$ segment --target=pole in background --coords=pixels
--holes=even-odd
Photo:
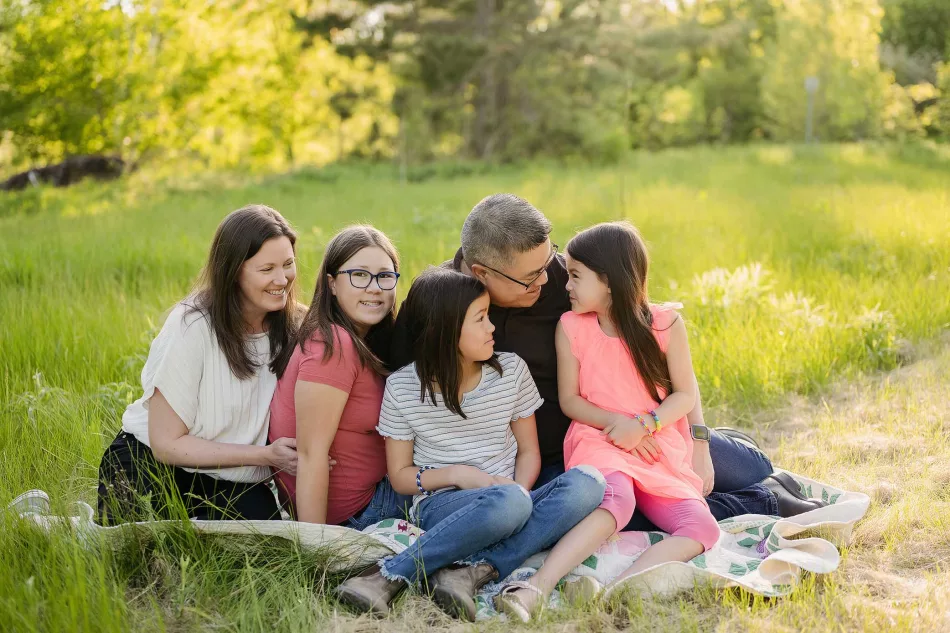
[[[811,143],[814,139],[813,129],[814,105],[815,95],[818,89],[820,83],[818,77],[814,76],[807,76],[804,81],[804,85],[807,95],[807,103],[806,122],[805,139],[806,143]]]

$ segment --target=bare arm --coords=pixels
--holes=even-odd
[[[686,328],[682,318],[677,318],[670,327],[670,337],[666,354],[668,367],[672,384],[672,390],[655,410],[661,424],[675,422],[690,413],[693,409],[696,402],[696,380],[693,372]]]
[[[297,379],[294,392],[297,430],[297,443],[299,458],[296,488],[297,520],[312,523],[326,523],[330,465],[329,450],[337,432],[341,416],[349,396],[347,392],[331,386]]]
[[[148,429],[150,446],[156,459],[165,464],[195,468],[219,468],[245,466],[270,466],[296,471],[296,452],[291,449],[296,445],[292,439],[286,438],[281,442],[265,446],[248,445],[211,441],[190,435],[186,426],[157,387],[149,400],[148,413]]]
[[[513,482],[502,477],[491,476],[475,467],[463,465],[450,466],[426,470],[421,476],[423,488],[429,492],[449,487],[469,489],[508,484]],[[416,476],[420,469],[413,461],[413,440],[397,440],[387,437],[385,441],[388,473],[393,489],[400,494],[410,495],[419,493],[416,483]]]
[[[705,423],[700,392],[698,382],[694,375],[693,380],[695,392],[695,404],[693,408],[687,415],[689,425],[698,425],[705,426]],[[700,440],[693,440],[694,451],[694,455],[698,453],[708,457],[709,453],[709,442]]]
[[[518,445],[518,450],[515,465],[514,480],[529,491],[537,479],[541,466],[541,457],[537,434],[535,414],[513,421],[511,427]]]
[[[692,466],[694,471],[703,481],[703,492],[704,496],[713,491],[715,482],[715,469],[711,458],[709,441],[693,440],[693,451]],[[699,387],[694,373],[694,386],[696,394],[695,405],[687,416],[689,425],[705,425]]]
[[[556,329],[555,339],[557,358],[557,378],[559,403],[563,413],[571,419],[598,429],[603,429],[611,424],[611,418],[614,414],[591,403],[579,394],[579,362],[572,352],[568,337],[560,322]]]

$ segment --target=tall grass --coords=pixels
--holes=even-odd
[[[652,248],[651,295],[658,300],[682,301],[690,332],[694,364],[711,417],[721,423],[744,419],[792,394],[824,393],[836,380],[893,368],[914,359],[916,346],[950,328],[950,156],[935,149],[850,145],[829,147],[778,146],[680,150],[634,155],[617,167],[534,165],[506,168],[420,171],[409,185],[400,183],[389,168],[352,166],[239,182],[208,177],[193,182],[159,183],[142,174],[112,185],[86,184],[67,190],[39,189],[0,198],[0,504],[31,486],[48,490],[57,501],[92,500],[96,467],[102,450],[118,428],[122,409],[138,395],[138,372],[165,311],[192,286],[217,223],[227,212],[254,201],[278,208],[298,228],[299,283],[308,299],[324,245],[337,229],[351,222],[370,222],[389,234],[400,250],[407,282],[425,266],[453,256],[462,220],[475,203],[490,192],[509,191],[529,199],[555,223],[554,241],[563,245],[576,230],[600,221],[627,217],[639,227]],[[175,574],[197,569],[210,591],[187,585],[190,599],[175,601],[176,581],[169,581],[168,591],[145,580],[154,573],[131,573],[116,556],[76,549],[63,534],[45,541],[9,523],[0,526],[0,567],[13,569],[9,588],[0,580],[0,624],[15,616],[18,628],[79,629],[144,626],[268,628],[254,618],[284,612],[295,627],[312,628],[328,607],[302,563],[261,571],[259,561],[231,559],[223,576],[212,570],[220,554],[180,551],[160,557]]]

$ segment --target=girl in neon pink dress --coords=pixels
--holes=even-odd
[[[576,235],[568,244],[566,256],[572,312],[563,314],[556,333],[559,404],[573,421],[564,441],[565,467],[594,466],[608,482],[603,503],[557,542],[540,570],[525,583],[513,583],[505,600],[518,602],[523,612],[529,613],[542,604],[562,575],[594,553],[609,536],[627,525],[637,505],[648,519],[673,536],[651,546],[613,583],[663,562],[688,561],[716,544],[720,530],[702,495],[702,480],[691,468],[692,443],[685,415],[694,407],[696,391],[685,326],[672,305],[650,305],[647,294],[648,259],[645,246],[636,229],[627,222],[599,224]],[[578,595],[588,594],[592,587],[568,586],[565,591]]]
[[[572,312],[562,315],[557,334],[559,400],[563,411],[573,419],[564,442],[565,466],[594,465],[608,481],[604,504],[577,528],[591,531],[591,540],[599,542],[628,523],[636,506],[655,524],[672,535],[646,551],[621,578],[666,561],[687,561],[716,544],[720,530],[702,495],[702,480],[692,469],[692,443],[686,417],[695,404],[695,386],[685,325],[675,309],[682,306],[649,304],[646,285],[648,262],[645,245],[634,227],[626,222],[600,224],[578,234],[566,247]]]

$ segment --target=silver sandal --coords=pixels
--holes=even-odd
[[[538,595],[539,600],[533,611],[536,616],[543,611],[546,600],[541,590],[525,581],[514,581],[507,584],[494,599],[494,605],[497,611],[517,619],[523,623],[529,623],[533,615],[514,593],[521,589],[532,591]]]

